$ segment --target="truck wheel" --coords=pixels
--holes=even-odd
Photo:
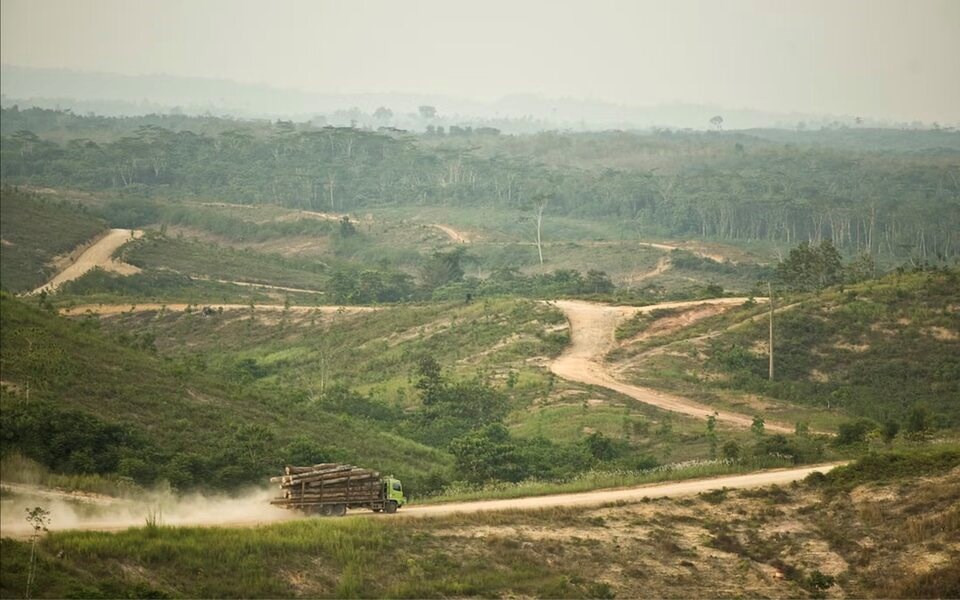
[[[323,517],[331,516],[331,507],[328,505],[321,505],[315,509],[315,513]]]
[[[372,508],[373,512],[378,513],[382,512],[383,509],[381,508]]]
[[[385,503],[384,509],[386,513],[391,514],[396,513],[398,509],[398,505],[396,501],[391,500]]]
[[[337,504],[330,507],[330,514],[333,516],[342,516],[346,514],[346,505],[342,504]]]

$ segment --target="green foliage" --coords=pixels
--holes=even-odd
[[[915,254],[925,261],[957,255],[957,242],[949,233],[960,229],[956,182],[946,175],[957,168],[956,151],[930,150],[935,147],[957,147],[949,133],[884,132],[890,152],[867,151],[874,132],[850,131],[842,151],[809,143],[803,134],[778,131],[742,133],[737,144],[729,144],[723,136],[661,131],[649,133],[547,133],[531,136],[462,136],[463,142],[437,145],[429,134],[420,138],[353,128],[247,122],[201,117],[146,116],[126,121],[50,111],[25,119],[18,110],[4,109],[3,119],[37,128],[35,132],[5,129],[0,144],[4,182],[118,191],[125,196],[219,198],[245,205],[268,200],[298,210],[352,211],[383,205],[428,206],[494,206],[519,211],[535,196],[549,197],[550,216],[603,217],[683,237],[698,236],[727,240],[790,243],[798,239],[828,239],[846,253],[882,251],[892,256]],[[43,137],[54,129],[67,138],[82,130],[89,137],[60,143]],[[658,155],[666,168],[652,174],[649,159]],[[923,240],[947,240],[932,251]],[[835,198],[844,199],[843,211],[837,211]],[[930,147],[917,140],[936,138]]]
[[[119,345],[106,333],[44,313],[3,294],[0,329],[4,383],[0,396],[3,453],[22,452],[48,467],[70,473],[119,473],[144,483],[165,479],[178,488],[201,486],[228,488],[261,481],[292,461],[290,457],[317,454],[393,472],[399,477],[413,480],[450,463],[448,455],[383,430],[369,419],[371,415],[381,416],[384,409],[376,404],[358,404],[356,415],[339,411],[335,394],[330,395],[330,405],[308,403],[303,396],[290,396],[268,388],[255,389],[246,381],[221,379],[194,355],[180,359],[162,359],[148,351]],[[292,430],[324,447],[312,447],[286,435]]]
[[[457,300],[467,296],[482,297],[513,295],[529,298],[541,298],[552,299],[557,297],[608,294],[614,290],[614,286],[608,275],[602,271],[590,270],[585,275],[578,271],[570,269],[560,269],[546,273],[524,276],[515,268],[496,269],[489,277],[481,280],[473,277],[448,282],[434,291],[432,297],[438,300]]]
[[[64,409],[49,401],[35,400],[7,404],[0,415],[0,452],[6,454],[15,450],[57,471],[72,474],[103,474],[117,471],[121,460],[135,455],[142,450],[144,445],[140,435],[128,427],[107,423],[93,415],[76,410]]]
[[[455,458],[455,465],[458,475],[466,481],[474,483],[482,483],[493,480],[512,481],[519,481],[530,475],[520,455],[517,443],[511,440],[509,433],[501,424],[495,423],[455,440],[450,445],[450,450]]]
[[[796,464],[814,462],[822,459],[824,453],[823,440],[817,438],[803,437],[788,437],[782,434],[775,434],[770,436],[764,436],[758,439],[754,447],[754,455],[759,456],[773,456],[788,460]]]
[[[841,423],[838,427],[838,433],[834,443],[841,446],[862,443],[866,440],[866,435],[877,429],[877,424],[869,419],[860,419]]]
[[[54,258],[72,251],[79,245],[92,239],[106,229],[106,224],[79,204],[72,204],[65,200],[56,201],[28,192],[4,185],[0,189],[0,269],[0,288],[13,292],[28,291],[45,283],[56,273],[50,264]]]
[[[777,266],[777,279],[791,290],[800,291],[817,291],[839,282],[842,278],[843,270],[841,256],[830,240],[825,240],[814,246],[807,242],[803,242],[798,246],[791,250],[787,258]]]
[[[600,432],[592,432],[584,439],[584,443],[588,450],[591,456],[600,461],[608,461],[617,457],[621,452],[613,440],[605,436]]]
[[[960,272],[935,270],[891,275],[844,289],[828,289],[815,296],[799,296],[775,317],[776,378],[768,380],[765,349],[768,333],[766,319],[748,320],[752,313],[741,314],[742,325],[730,327],[730,321],[717,320],[692,331],[711,334],[711,325],[717,333],[708,337],[706,361],[698,362],[699,384],[709,389],[757,394],[797,405],[870,419],[881,424],[892,420],[903,425],[904,434],[957,425],[960,414],[960,405],[951,400],[960,396],[960,314],[949,308],[960,294]]]
[[[422,264],[420,275],[424,286],[429,289],[439,288],[462,279],[464,274],[462,263],[465,259],[466,251],[463,247],[445,252],[435,252]]]
[[[811,483],[824,486],[835,491],[848,490],[865,483],[874,483],[891,481],[911,477],[935,476],[945,473],[960,466],[960,448],[955,445],[947,445],[922,446],[878,453],[872,452],[860,458],[853,463],[835,468],[824,475],[807,478]]]

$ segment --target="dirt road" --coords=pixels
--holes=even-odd
[[[78,278],[96,267],[126,275],[137,273],[141,270],[131,265],[117,261],[112,258],[113,253],[126,243],[143,235],[143,231],[124,229],[111,229],[108,233],[80,254],[76,260],[46,284],[33,290],[30,294],[34,295],[45,291],[49,293],[53,292],[64,283]]]
[[[313,294],[325,294],[326,292],[318,290],[280,286],[268,284],[230,280],[216,279],[212,279],[212,281],[219,283],[236,285],[238,286],[280,291]]]
[[[399,514],[414,516],[434,516],[458,513],[469,513],[485,511],[537,509],[557,507],[584,506],[595,506],[618,502],[636,502],[646,498],[686,496],[721,488],[742,489],[785,484],[802,479],[813,472],[826,472],[843,463],[831,463],[808,467],[771,470],[739,475],[665,483],[652,484],[635,487],[512,499],[480,501],[404,507]]]
[[[466,234],[455,229],[447,225],[439,224],[431,224],[431,226],[443,232],[454,242],[462,244],[470,244],[470,239]]]
[[[87,313],[104,316],[114,315],[129,312],[153,312],[163,310],[174,312],[184,312],[189,305],[194,310],[199,310],[204,307],[208,307],[214,310],[221,308],[225,311],[249,311],[251,307],[247,304],[200,304],[170,303],[166,304],[156,303],[144,303],[140,304],[95,304],[79,305],[61,309],[60,314],[66,316],[79,316]],[[253,311],[276,312],[281,312],[285,310],[300,313],[318,312],[324,314],[334,314],[341,313],[350,314],[374,311],[378,308],[367,306],[323,306],[293,305],[292,306],[256,304]]]
[[[649,242],[639,242],[640,246],[653,248],[667,251],[668,252],[675,250],[685,250],[703,258],[708,258],[717,262],[723,262],[727,260],[727,258],[721,255],[706,252],[688,247]]]
[[[615,379],[603,363],[603,357],[615,345],[614,334],[617,325],[621,320],[639,312],[645,312],[665,308],[677,308],[707,304],[720,305],[738,305],[746,302],[747,298],[722,298],[699,301],[669,302],[643,307],[612,306],[587,302],[566,300],[553,303],[567,315],[571,329],[571,343],[567,350],[550,365],[551,371],[563,378],[591,385],[602,386],[659,408],[705,419],[716,412],[718,421],[748,429],[752,423],[752,416],[717,409],[682,397],[664,393],[648,388],[624,383]],[[791,433],[794,429],[784,424],[769,422],[764,425],[767,430],[782,433]]]
[[[311,518],[270,505],[267,500],[276,494],[276,489],[264,489],[237,497],[215,497],[187,496],[172,504],[168,501],[150,500],[138,503],[125,501],[114,507],[108,507],[106,514],[90,515],[76,511],[75,506],[63,502],[48,506],[53,512],[52,530],[120,531],[133,527],[142,527],[148,514],[159,506],[163,508],[163,523],[173,526],[225,527],[235,528],[252,527],[291,520]],[[396,515],[375,514],[366,510],[349,511],[353,518],[426,518],[462,513],[511,510],[532,510],[557,507],[596,506],[619,502],[635,502],[648,498],[688,496],[720,488],[742,489],[785,484],[802,479],[814,471],[827,472],[842,462],[806,467],[763,471],[754,473],[577,493],[561,494],[511,499],[459,502],[431,505],[414,505],[405,507]],[[19,516],[23,513],[18,504],[3,512],[16,516],[0,523],[0,532],[5,537],[27,537],[31,531]]]

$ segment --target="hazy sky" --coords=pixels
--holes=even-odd
[[[960,0],[682,0],[636,1],[572,0],[389,1],[61,0],[2,0],[0,47],[4,64],[138,74],[166,74],[224,78],[318,92],[424,92],[487,100],[511,93],[534,93],[647,105],[678,101],[772,110],[838,113],[882,118],[960,121]]]

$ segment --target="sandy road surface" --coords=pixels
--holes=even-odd
[[[236,285],[238,286],[280,291],[315,294],[325,294],[326,292],[318,290],[280,286],[268,284],[218,279],[213,279],[212,281],[219,283]]]
[[[431,224],[431,226],[443,232],[454,242],[464,244],[470,244],[470,239],[466,234],[455,229],[447,225],[441,224]]]
[[[30,294],[38,294],[44,291],[51,293],[64,283],[78,278],[96,267],[126,275],[136,273],[141,270],[131,265],[117,261],[112,258],[113,253],[127,242],[142,236],[143,232],[138,230],[120,229],[111,229],[108,233],[84,251],[75,261],[46,284],[33,290]]]
[[[398,514],[413,516],[434,516],[458,513],[469,513],[485,511],[534,509],[577,506],[595,506],[618,502],[636,502],[646,498],[686,496],[721,488],[742,489],[785,484],[802,479],[813,472],[826,472],[843,463],[831,463],[809,467],[771,470],[739,475],[653,484],[635,487],[511,499],[480,501],[405,507]]]
[[[395,515],[376,514],[366,510],[349,511],[349,518],[426,518],[462,513],[511,510],[532,510],[557,507],[598,506],[619,502],[636,502],[646,498],[681,497],[721,488],[740,489],[786,484],[803,479],[812,472],[826,472],[843,463],[831,463],[807,467],[770,470],[745,474],[576,493],[559,494],[511,499],[459,502],[429,505],[415,505],[404,507]],[[281,509],[268,504],[268,499],[276,490],[266,490],[241,498],[201,500],[186,498],[181,505],[164,512],[164,523],[175,526],[224,527],[236,528],[251,527],[286,521],[311,518],[294,511]],[[140,510],[130,507],[118,508],[116,518],[67,519],[61,518],[54,519],[53,530],[121,531],[128,528],[143,526],[147,510],[154,509],[154,505],[144,505]],[[2,532],[3,536],[26,537],[30,533],[28,528],[18,523],[8,523]]]
[[[137,304],[130,303],[126,304],[95,304],[79,305],[61,309],[60,314],[66,316],[74,316],[83,315],[88,313],[105,316],[114,315],[129,312],[150,312],[164,310],[172,312],[184,312],[189,305],[196,311],[206,306],[215,310],[221,308],[225,311],[250,311],[250,304],[200,304],[170,303],[166,304],[156,303],[145,303]],[[258,304],[253,306],[255,311],[262,311],[281,312],[288,309],[292,312],[303,313],[318,312],[324,314],[330,314],[343,313],[350,314],[377,311],[376,307],[362,306],[319,306],[293,305],[286,307],[279,305]]]
[[[747,298],[720,298],[711,300],[671,302],[642,307],[611,306],[587,302],[563,300],[553,303],[567,315],[571,329],[571,343],[567,350],[550,365],[551,371],[563,378],[583,383],[605,387],[631,397],[639,401],[667,410],[705,419],[716,412],[718,420],[738,427],[749,428],[752,423],[752,416],[716,409],[689,399],[618,381],[612,376],[603,363],[603,357],[615,345],[614,332],[619,321],[636,313],[665,308],[676,308],[706,304],[723,305],[738,305],[746,302]],[[769,422],[764,424],[767,430],[784,433],[793,433],[793,428],[783,424]]]
[[[649,242],[639,242],[640,246],[653,248],[667,251],[668,252],[675,250],[684,250],[704,258],[708,258],[717,262],[723,262],[728,259],[722,255],[705,252],[692,248],[680,246]]]

